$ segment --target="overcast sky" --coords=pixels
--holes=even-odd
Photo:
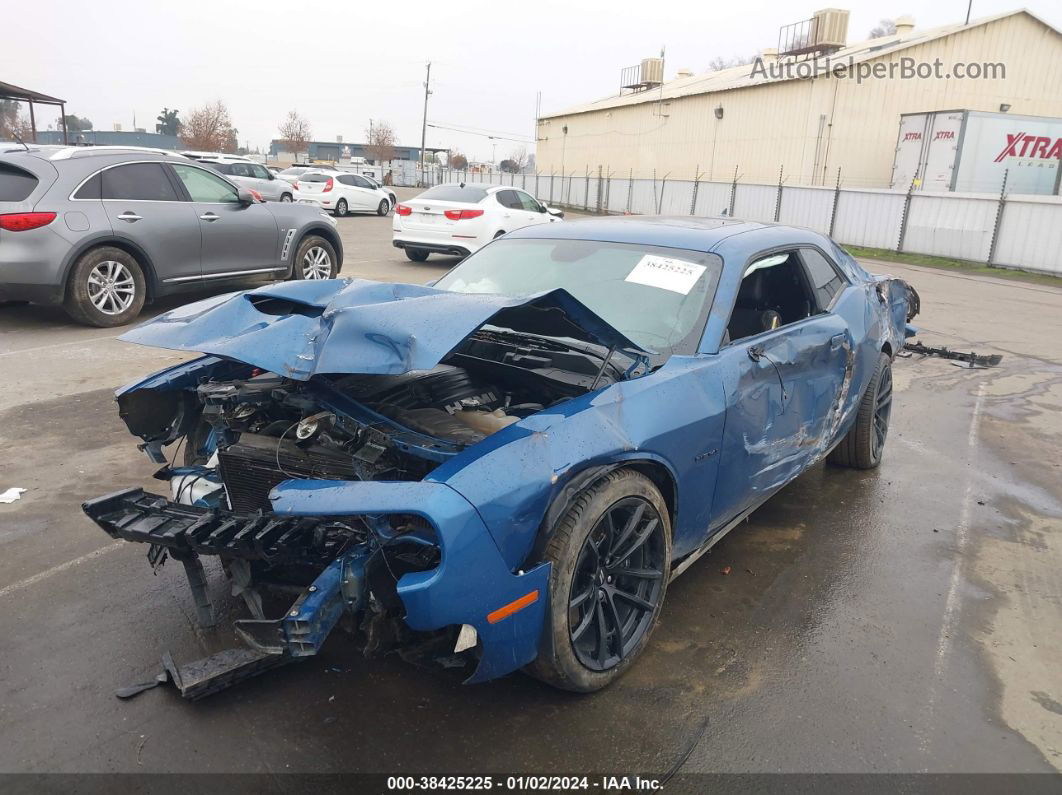
[[[93,2],[58,0],[48,4],[47,25],[21,1],[2,0],[3,35],[0,80],[66,99],[69,112],[90,118],[98,129],[139,126],[151,131],[162,106],[185,111],[220,97],[228,105],[241,142],[265,149],[287,111],[294,108],[309,119],[316,140],[363,141],[370,118],[391,122],[402,145],[420,144],[425,63],[432,62],[428,123],[500,133],[497,139],[428,127],[428,146],[454,147],[477,159],[490,159],[495,143],[499,160],[520,143],[506,138],[532,140],[537,92],[541,91],[544,112],[617,93],[621,68],[666,49],[666,78],[682,67],[702,73],[714,56],[748,55],[777,44],[779,26],[811,16],[818,7],[850,8],[849,42],[862,40],[882,16],[912,15],[920,28],[963,21],[968,0],[928,2],[865,0],[802,2],[754,0],[723,4],[669,0],[633,3],[575,0],[424,2],[236,2],[232,0],[164,2]],[[1057,27],[1062,27],[1062,4],[1057,0],[973,0],[973,19],[1024,5]],[[37,122],[42,128],[55,118],[43,108]]]

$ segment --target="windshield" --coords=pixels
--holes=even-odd
[[[714,254],[647,245],[577,240],[501,239],[476,252],[440,279],[434,287],[462,293],[504,294],[521,298],[561,287],[638,345],[660,354],[695,353],[714,294],[722,264]]]
[[[307,168],[293,167],[288,168],[278,173],[288,175],[294,175],[296,176],[301,174],[308,170]]]

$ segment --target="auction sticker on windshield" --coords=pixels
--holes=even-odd
[[[624,280],[628,282],[664,289],[687,296],[707,268],[699,264],[672,258],[653,255],[644,255]]]

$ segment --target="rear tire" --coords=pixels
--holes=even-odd
[[[855,422],[843,439],[827,457],[827,462],[834,465],[858,469],[872,469],[878,467],[881,462],[891,414],[892,392],[891,359],[886,353],[880,353],[874,373],[860,402]]]
[[[283,203],[292,203],[293,199],[292,195],[288,193],[281,194],[280,201]]]
[[[140,314],[146,298],[146,283],[143,271],[136,259],[125,251],[114,247],[103,246],[82,254],[73,267],[68,282],[63,306],[69,316],[77,322],[98,327],[113,327],[128,324]]]
[[[338,271],[338,259],[334,248],[325,238],[315,235],[310,235],[301,242],[297,250],[293,265],[292,279],[305,280],[328,279],[335,278]]]
[[[580,494],[554,528],[541,558],[552,563],[546,621],[537,658],[525,669],[527,673],[557,688],[588,693],[603,688],[622,675],[642,652],[656,624],[665,597],[671,559],[671,527],[666,504],[660,492],[647,477],[631,469],[621,469],[604,476]]]
[[[337,203],[335,207],[334,214],[338,217],[345,217],[348,213],[348,207],[347,203],[345,199],[340,199]]]
[[[384,217],[388,215],[390,211],[390,201],[386,199],[380,201],[377,210],[377,214],[382,217]]]
[[[408,259],[415,262],[423,262],[427,260],[429,255],[428,251],[422,249],[410,248],[406,247],[404,250]]]

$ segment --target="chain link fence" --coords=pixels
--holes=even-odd
[[[813,229],[848,245],[973,261],[999,267],[1062,274],[1062,196],[1009,195],[1005,177],[994,194],[935,193],[845,186],[842,172],[837,172],[834,186],[787,185],[783,168],[775,185],[742,182],[739,168],[729,181],[681,180],[663,176],[635,177],[633,173],[617,174],[604,166],[571,173],[513,173],[494,171],[458,171],[436,166],[420,176],[423,185],[457,182],[510,185],[526,191],[544,203],[594,213],[705,216],[727,215],[752,221],[781,223]]]

